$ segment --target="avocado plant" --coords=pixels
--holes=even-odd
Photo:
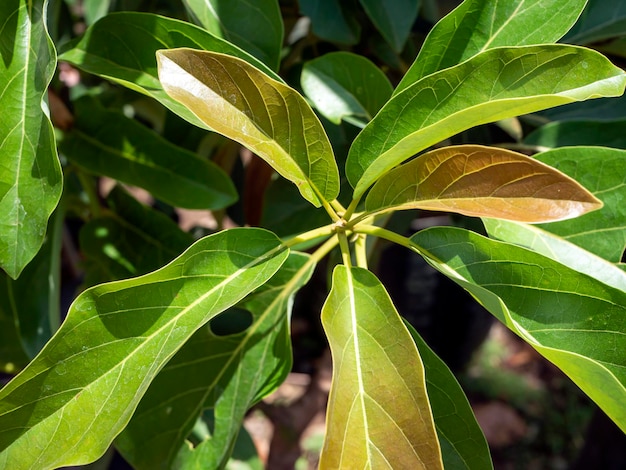
[[[446,140],[473,127],[588,99],[621,96],[626,84],[626,74],[593,49],[557,43],[574,24],[586,5],[585,0],[466,1],[435,24],[395,89],[377,64],[344,48],[304,62],[298,83],[288,84],[280,74],[283,23],[278,1],[184,0],[189,22],[145,12],[98,12],[98,2],[84,2],[88,27],[82,36],[65,43],[56,31],[61,61],[105,80],[75,87],[72,98],[73,125],[53,128],[45,96],[57,66],[57,48],[50,37],[48,0],[18,0],[1,2],[2,33],[0,75],[0,264],[4,270],[0,306],[1,370],[15,376],[0,389],[0,469],[54,468],[91,463],[113,444],[134,468],[225,468],[247,411],[281,384],[291,368],[290,315],[294,297],[323,257],[338,252],[320,318],[332,352],[333,374],[320,468],[492,468],[489,451],[466,398],[450,371],[398,312],[370,265],[377,238],[406,247],[465,289],[494,316],[566,374],[626,432],[626,274],[619,263],[624,247],[624,225],[612,188],[623,186],[626,157],[622,150],[594,147],[558,148],[531,156],[501,147],[472,144],[446,145]],[[234,170],[241,146],[272,167],[277,195],[272,215],[299,218],[286,229],[261,220],[259,227],[222,228],[195,240],[157,209],[142,206],[120,184],[143,187],[164,206],[213,210],[218,222],[237,199]],[[79,243],[86,259],[84,286],[59,326],[59,267],[65,219],[84,214]],[[388,50],[400,55],[418,13],[418,1],[361,1],[356,7],[373,22]],[[454,226],[434,226],[408,236],[385,225],[391,215],[404,210],[442,211],[481,219],[485,233]],[[119,106],[119,96],[153,110],[152,130]],[[356,31],[338,1],[324,5],[345,35],[344,45]],[[344,160],[329,137],[339,129],[357,129]],[[311,0],[299,5],[317,35],[329,34]],[[94,184],[94,174],[120,182],[103,201]],[[599,242],[604,251],[596,253],[584,234],[606,232],[622,234]]]

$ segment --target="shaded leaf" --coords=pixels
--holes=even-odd
[[[551,122],[530,133],[524,140],[524,144],[546,148],[553,148],[567,146],[576,146],[580,145],[613,147],[614,148],[626,149],[626,136],[624,130],[626,127],[626,119],[621,119],[610,121],[592,119],[594,120],[571,120],[563,122]]]
[[[582,44],[589,44],[620,36],[626,35],[626,3],[620,1],[612,3],[610,6],[605,2],[601,0],[589,0],[587,6],[580,18],[565,37],[564,41],[569,43]]]
[[[573,25],[585,6],[587,0],[520,0],[514,1],[466,0],[434,26],[424,43],[417,58],[396,89],[396,94],[418,80],[437,71],[456,65],[483,51],[497,47],[533,45],[553,43],[560,39]]]
[[[328,41],[351,45],[355,44],[359,41],[361,28],[351,13],[345,12],[341,2],[338,0],[300,0],[299,3],[302,14],[310,18],[313,32],[319,37]]]
[[[432,265],[467,290],[496,317],[567,374],[589,397],[595,401],[622,430],[626,430],[626,410],[623,405],[626,398],[626,325],[623,320],[626,313],[626,293],[539,254],[521,247],[489,239],[463,229],[439,227],[420,231],[410,239],[416,250],[424,255]]]
[[[391,2],[383,0],[359,0],[370,19],[385,39],[397,53],[401,52],[408,37],[414,22],[415,22],[421,2],[420,0],[398,0]]]
[[[228,175],[213,162],[197,157],[194,153],[172,144],[136,121],[125,117],[121,112],[105,110],[91,100],[76,102],[77,118],[73,128],[62,141],[61,150],[73,162],[90,172],[143,188],[156,197],[176,207],[195,209],[217,209],[226,207],[236,201],[237,193]]]
[[[484,226],[490,237],[523,246],[542,254],[575,270],[595,278],[610,286],[626,291],[626,273],[613,264],[573,244],[538,227],[510,221],[490,219],[483,219]]]
[[[178,115],[195,125],[206,129],[208,127],[185,107],[167,95],[159,82],[157,70],[156,51],[165,48],[188,47],[224,53],[239,57],[250,62],[274,78],[280,80],[268,67],[252,56],[226,41],[212,35],[205,30],[189,23],[148,13],[122,12],[107,15],[89,28],[81,38],[69,44],[58,58],[71,63],[82,70],[120,84],[155,99]]]
[[[177,224],[164,214],[144,206],[120,187],[116,185],[106,198],[107,203],[111,211],[107,211],[85,224],[80,230],[80,246],[88,264],[85,275],[84,285],[91,286],[96,284],[144,274],[157,269],[169,262],[186,249],[193,241],[192,237],[180,229]]]
[[[236,303],[271,277],[285,260],[287,252],[272,233],[260,229],[233,229],[201,239],[174,261],[160,270],[141,277],[93,287],[80,294],[72,305],[66,321],[38,356],[15,378],[0,391],[0,467],[14,469],[47,468],[88,463],[102,455],[116,435],[124,428],[149,384],[163,366],[186,341],[208,320]]]
[[[98,20],[106,15],[109,11],[111,6],[112,0],[83,0],[82,6],[84,11],[85,23],[89,26],[96,22]]]
[[[266,283],[233,308],[225,311],[196,333],[156,377],[127,427],[115,443],[129,462],[137,469],[172,468],[222,468],[228,458],[246,413],[250,406],[277,388],[291,370],[291,347],[289,329],[289,303],[293,295],[310,277],[314,265],[307,255],[293,252],[277,273]],[[204,410],[211,415],[210,434],[191,448],[188,435]],[[213,323],[218,320],[231,327],[238,312],[242,311],[250,316],[251,325],[242,332],[228,335],[219,332]]]
[[[583,147],[557,149],[537,154],[536,158],[554,167],[578,181],[595,194],[604,204],[602,209],[573,220],[547,224],[541,228],[560,236],[573,243],[614,263],[620,262],[626,245],[626,207],[624,203],[626,199],[626,151],[615,149]]]
[[[552,121],[581,120],[592,120],[609,121],[622,119],[626,119],[626,95],[615,98],[603,98],[592,101],[580,102],[574,103],[543,111],[538,114]]]
[[[36,356],[58,327],[61,320],[60,284],[61,280],[61,251],[65,214],[63,201],[57,208],[49,220],[46,238],[42,247],[35,257],[25,268],[18,279],[14,280],[0,271],[0,334],[0,370],[14,374]]]
[[[168,94],[185,105],[210,127],[225,136],[240,143],[265,160],[281,175],[296,184],[303,197],[318,208],[323,200],[330,201],[337,197],[339,190],[339,177],[331,146],[322,125],[302,96],[289,87],[271,78],[241,59],[217,53],[187,49],[158,51],[159,77]]]
[[[469,469],[484,470],[493,468],[488,445],[466,397],[457,380],[446,364],[434,353],[409,323],[405,320],[405,324],[417,347],[424,366],[428,396],[441,448],[444,468],[448,470],[453,469]]]
[[[240,47],[266,64],[274,70],[278,69],[283,39],[283,23],[278,1],[274,0],[214,0],[184,0],[185,7],[190,13],[195,22],[214,35]]]
[[[57,155],[53,129],[47,113],[46,92],[56,66],[56,53],[47,31],[44,14],[47,4],[46,0],[15,0],[0,2],[0,18],[2,18],[0,50],[0,107],[3,111],[0,121],[0,152],[3,169],[0,173],[0,268],[15,280],[24,268],[33,258],[43,244],[48,219],[61,198],[62,178],[60,165]]]
[[[527,222],[545,222],[575,217],[601,207],[602,203],[573,179],[544,164],[522,154],[503,149],[473,145],[442,148],[428,152],[389,172],[378,181],[369,193],[366,200],[366,211],[371,212],[404,209],[418,209],[455,212],[470,216],[485,216]]]
[[[301,85],[307,97],[311,99],[315,107],[322,115],[335,124],[339,124],[342,119],[348,120],[352,117],[361,118],[356,123],[367,122],[374,116],[390,97],[392,92],[392,87],[388,79],[378,67],[365,57],[346,52],[333,52],[305,63],[301,76]]]
[[[329,340],[333,359],[333,377],[327,414],[327,431],[320,460],[320,468],[416,468],[433,469],[442,468],[441,455],[426,391],[423,366],[416,346],[382,285],[372,273],[360,268],[351,268],[339,265],[334,269],[332,289],[322,311],[322,323]]]
[[[357,198],[380,176],[414,154],[442,140],[471,127],[505,118],[571,102],[602,96],[615,96],[623,93],[626,74],[614,66],[603,56],[593,51],[572,46],[545,45],[494,49],[486,51],[459,65],[428,76],[410,86],[390,100],[356,138],[350,150],[346,167],[347,175]]]

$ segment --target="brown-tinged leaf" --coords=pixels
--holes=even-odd
[[[297,186],[303,197],[319,208],[322,200],[331,201],[339,194],[339,176],[331,145],[321,123],[303,97],[290,87],[273,79],[258,69],[241,59],[223,54],[182,48],[158,51],[157,55],[160,81],[168,95],[182,103],[210,128],[223,135],[240,143],[265,160],[279,173]]]
[[[464,145],[434,150],[392,170],[375,184],[366,200],[366,210],[372,212],[406,209],[418,209],[453,212],[471,216],[483,216],[530,223],[548,222],[572,218],[601,207],[603,203],[573,179],[553,168],[525,155],[503,149],[473,145]]]

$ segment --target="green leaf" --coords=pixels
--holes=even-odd
[[[579,272],[595,278],[610,286],[626,291],[626,273],[613,264],[573,244],[538,227],[515,222],[491,219],[483,219],[484,225],[490,237],[523,246],[542,254],[563,264]]]
[[[318,208],[324,200],[331,201],[337,197],[339,190],[339,177],[331,146],[321,123],[304,99],[295,90],[271,78],[241,59],[217,53],[187,49],[158,51],[159,76],[164,88],[171,97],[181,102],[210,127],[225,136],[240,143],[265,160],[280,174],[297,185],[303,197]]]
[[[595,194],[604,204],[602,209],[573,220],[553,223],[540,226],[545,230],[558,235],[569,241],[597,255],[614,263],[620,262],[626,246],[626,207],[624,203],[626,199],[626,151],[613,149],[594,147],[556,149],[538,154],[536,158],[577,180]]]
[[[62,141],[61,150],[70,160],[91,173],[110,177],[122,182],[143,188],[156,197],[176,207],[195,209],[218,209],[226,207],[236,201],[237,193],[228,175],[214,163],[198,157],[193,153],[172,144],[135,120],[127,118],[120,112],[106,110],[97,105],[93,100],[81,100],[76,103],[76,120],[74,126]]]
[[[285,290],[285,286],[305,263],[308,257],[294,253],[270,281],[242,302],[239,307],[253,316],[253,323],[246,331],[235,335],[221,336],[212,331],[213,324],[200,330],[172,360],[155,380],[128,427],[118,440],[118,445],[136,468],[151,468],[172,460],[181,447],[188,447],[182,443],[202,408],[215,408],[215,431],[211,439],[197,446],[193,452],[183,452],[178,459],[179,464],[191,465],[194,460],[203,468],[218,468],[220,462],[228,457],[223,452],[230,448],[247,408],[261,396],[273,390],[284,378],[290,367],[289,340],[285,309],[290,296],[309,276],[312,268],[310,263],[298,274],[297,285]],[[216,320],[231,321],[231,311],[225,311]],[[152,450],[145,453],[146,446]]]
[[[592,101],[580,102],[546,110],[538,114],[552,121],[581,120],[594,120],[609,121],[622,119],[626,119],[626,94],[616,98],[603,98]]]
[[[64,324],[42,351],[23,371],[0,391],[0,467],[13,469],[48,468],[83,464],[93,461],[103,454],[113,439],[127,424],[140,399],[157,373],[184,343],[207,321],[236,303],[270,278],[277,271],[288,255],[278,238],[266,230],[241,228],[218,233],[200,240],[173,262],[156,272],[137,278],[100,285],[84,291],[74,302]]]
[[[301,85],[307,97],[311,99],[316,109],[325,117],[333,123],[339,124],[343,118],[349,121],[351,117],[361,118],[356,124],[369,121],[375,115],[391,96],[392,90],[391,84],[385,75],[378,67],[365,57],[346,52],[333,52],[305,63],[301,77]]]
[[[85,23],[89,26],[93,24],[98,20],[106,15],[109,11],[111,7],[112,0],[83,0],[82,6],[84,11]]]
[[[603,56],[593,51],[573,46],[554,45],[494,49],[486,51],[459,65],[425,77],[392,98],[358,136],[351,147],[346,166],[347,176],[355,191],[355,197],[360,197],[369,186],[387,171],[416,153],[446,138],[474,126],[571,102],[603,96],[617,96],[623,93],[626,75],[623,71],[615,67]]]
[[[504,149],[474,145],[467,145],[442,148],[428,152],[392,170],[380,179],[368,193],[365,206],[368,212],[379,212],[402,209],[417,209],[455,212],[470,216],[486,216],[526,222],[547,222],[572,218],[601,207],[602,203],[573,179],[528,156]]]
[[[283,23],[280,8],[277,0],[257,0],[253,2],[249,0],[184,0],[185,6],[196,23],[203,27],[217,37],[222,38],[240,47],[251,54],[274,70],[278,70],[283,39]]]
[[[0,334],[0,370],[14,374],[36,356],[58,327],[61,315],[60,310],[61,252],[64,224],[64,204],[60,203],[48,222],[47,234],[42,247],[33,260],[27,265],[18,279],[14,280],[0,271]]]
[[[157,70],[156,51],[165,48],[187,47],[224,53],[239,57],[253,64],[274,78],[280,80],[274,72],[257,59],[230,43],[214,36],[203,29],[185,22],[148,13],[122,12],[108,15],[91,26],[79,40],[70,44],[58,59],[66,61],[87,72],[100,76],[155,99],[172,111],[193,124],[206,129],[206,125],[185,107],[167,95],[159,82]]]
[[[247,411],[251,405],[277,388],[291,369],[291,353],[288,309],[293,295],[310,277],[314,265],[307,254],[292,253],[277,273],[266,283],[232,309],[225,311],[196,333],[156,377],[127,427],[116,441],[116,445],[128,461],[137,469],[172,468],[221,468],[226,462]],[[195,423],[205,409],[212,413],[212,432],[203,441],[190,448],[190,441],[185,442]],[[231,327],[239,312],[245,313],[252,322],[244,331],[228,335],[219,332],[214,322],[218,321]]]
[[[423,45],[417,58],[396,89],[396,94],[420,79],[435,72],[458,64],[486,50],[499,47],[532,45],[553,43],[560,39],[573,25],[585,6],[587,0],[524,0],[495,2],[491,0],[467,0],[436,24],[429,34]]]
[[[626,431],[626,325],[623,320],[626,313],[626,292],[614,288],[542,255],[518,246],[489,239],[462,229],[438,227],[422,231],[410,238],[416,250],[424,255],[433,266],[465,288],[502,322],[568,375],[590,398],[594,400],[621,429]]]
[[[111,211],[106,211],[83,226],[80,232],[80,246],[87,263],[84,285],[91,286],[100,283],[141,275],[157,269],[169,262],[186,249],[193,241],[192,237],[180,229],[177,224],[164,214],[143,205],[124,191],[121,186],[115,186],[106,199],[107,203]]]
[[[576,146],[580,145],[591,146],[600,146],[626,149],[626,137],[624,134],[624,129],[626,125],[626,119],[621,119],[609,121],[603,120],[574,120],[562,122],[551,122],[530,133],[524,140],[525,144],[542,148],[553,148],[567,146]]]
[[[414,22],[415,22],[421,2],[420,0],[398,0],[391,2],[383,0],[359,0],[370,19],[385,39],[397,53],[401,52],[408,37]]]
[[[327,431],[320,461],[320,469],[334,468],[416,468],[433,469],[442,468],[441,455],[426,391],[423,365],[416,346],[382,285],[372,273],[364,269],[337,266],[334,271],[331,291],[322,311],[322,323],[329,340],[333,361],[333,377],[327,413]]]
[[[62,178],[60,165],[57,155],[53,129],[48,114],[46,99],[47,88],[56,67],[56,54],[46,28],[44,13],[47,5],[47,0],[16,0],[0,2],[0,38],[0,107],[2,114],[0,121],[0,152],[2,163],[0,175],[0,268],[15,280],[27,264],[31,261],[43,244],[47,222],[52,212],[59,202],[62,190]]]
[[[448,470],[452,469],[483,470],[493,468],[488,445],[465,395],[454,375],[447,366],[429,347],[410,324],[405,321],[405,325],[417,347],[424,366],[428,397],[430,403],[441,448],[444,468]]]
[[[564,38],[564,42],[580,44],[588,44],[626,35],[626,3],[620,1],[613,3],[607,9],[607,3],[601,0],[589,0],[588,5],[578,21]]]
[[[300,0],[299,3],[302,14],[310,18],[313,32],[320,38],[333,42],[349,45],[355,44],[359,41],[361,28],[358,22],[350,11],[344,11],[345,6],[338,0]]]

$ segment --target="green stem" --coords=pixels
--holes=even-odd
[[[295,245],[313,240],[320,237],[329,236],[333,234],[335,230],[335,224],[331,224],[326,226],[315,229],[293,237],[283,242],[284,247],[291,247]]]
[[[363,234],[358,234],[355,244],[355,251],[357,266],[366,269],[368,268],[367,254],[366,245],[367,237]]]
[[[350,249],[348,240],[345,232],[341,232],[337,234],[342,255],[343,262],[346,267],[350,267],[352,266]]]
[[[339,201],[335,199],[336,200],[331,201],[330,204],[337,213],[338,214],[342,214],[342,216],[346,213],[346,209],[343,206]]]
[[[359,197],[355,197],[351,202],[346,211],[344,215],[344,220],[349,220],[352,215],[355,211],[361,198]]]
[[[356,233],[360,233],[374,236],[385,239],[402,246],[406,247],[410,249],[420,249],[416,245],[411,242],[409,238],[400,235],[396,233],[386,229],[379,227],[371,225],[358,225],[351,229]]]

